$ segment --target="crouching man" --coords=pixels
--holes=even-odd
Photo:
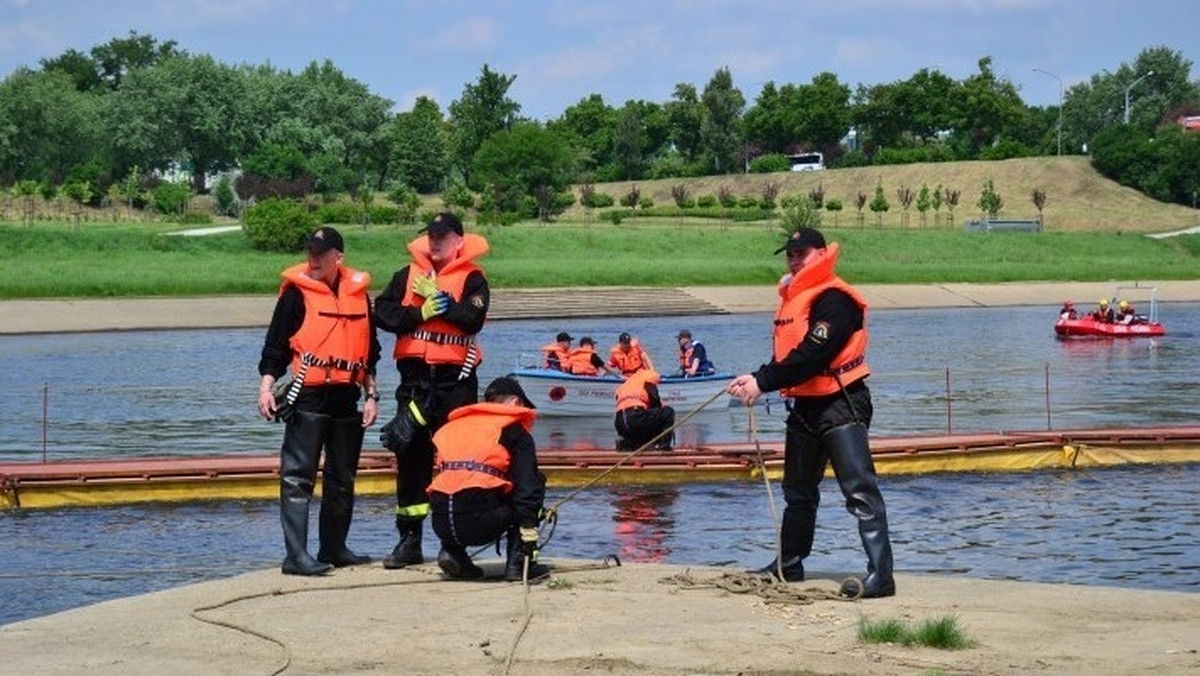
[[[545,492],[545,477],[538,468],[535,444],[531,431],[537,412],[516,380],[502,376],[489,384],[484,393],[483,402],[458,408],[449,414],[448,422],[432,436],[435,449],[434,476],[428,490],[433,530],[442,544],[437,563],[448,578],[469,580],[480,579],[485,574],[470,558],[465,547],[486,545],[507,536],[507,559],[504,575],[507,581],[538,580],[549,576],[549,567],[537,562],[537,539]]]

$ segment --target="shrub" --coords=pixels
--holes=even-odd
[[[760,206],[759,199],[752,195],[744,195],[736,199],[736,205],[742,208],[752,208]]]
[[[703,195],[696,199],[696,206],[699,208],[709,208],[717,206],[718,201],[715,195]]]
[[[454,211],[454,207],[464,210],[474,207],[475,203],[475,197],[465,182],[458,178],[455,178],[450,181],[443,194],[443,201],[448,210]]]
[[[237,197],[232,187],[232,182],[228,174],[220,177],[214,189],[214,196],[217,212],[223,215],[232,216],[236,214],[237,204]]]
[[[581,203],[585,206],[593,208],[604,208],[613,206],[615,203],[615,198],[610,194],[599,192],[593,192],[586,202],[581,199]]]
[[[640,190],[636,185],[632,185],[627,193],[621,197],[620,202],[621,205],[628,208],[634,208],[639,204],[641,196]]]
[[[156,210],[163,214],[183,214],[191,194],[190,188],[186,185],[177,183],[165,183],[155,188],[153,195],[153,202]]]
[[[787,171],[790,169],[790,163],[786,156],[780,153],[768,153],[755,158],[751,161],[749,169],[751,173],[767,173]]]
[[[246,210],[244,219],[245,225],[244,229],[250,246],[258,250],[294,253],[303,250],[305,237],[319,225],[318,219],[302,205],[295,201],[276,198],[269,198],[258,203]]]
[[[382,224],[397,224],[401,222],[401,210],[399,207],[384,205],[371,205],[368,209],[371,223]]]
[[[732,190],[726,185],[721,185],[718,189],[717,198],[722,207],[730,208],[737,205],[737,199]]]
[[[202,212],[189,212],[179,215],[175,220],[177,223],[188,225],[194,225],[211,224],[213,220],[210,214]]]
[[[638,202],[639,208],[644,209],[649,209],[654,207],[654,203],[653,199],[647,196],[648,197],[641,197]]]
[[[316,217],[319,222],[329,224],[351,224],[360,223],[362,219],[360,209],[357,205],[341,202],[335,203],[325,204],[319,207],[316,212]]]

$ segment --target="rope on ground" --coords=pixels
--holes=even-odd
[[[189,613],[190,617],[202,623],[228,629],[269,642],[279,647],[283,651],[282,665],[271,672],[270,676],[278,676],[290,667],[292,660],[290,648],[285,642],[266,633],[227,620],[203,617],[199,614],[220,609],[242,602],[265,598],[315,592],[351,590],[378,587],[401,586],[412,584],[422,584],[440,581],[441,577],[425,579],[364,583],[349,583],[308,587],[287,590],[277,589],[261,592],[241,595],[211,604],[194,608]]]
[[[842,596],[839,592],[815,587],[802,588],[769,576],[747,573],[726,572],[718,575],[704,578],[694,576],[689,569],[684,572],[659,579],[660,583],[677,585],[681,590],[704,589],[717,589],[736,594],[755,594],[767,603],[780,604],[808,605],[821,600],[853,601],[853,598]]]

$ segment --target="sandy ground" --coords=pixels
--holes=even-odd
[[[898,575],[898,597],[850,602],[828,598],[837,585],[835,576],[789,585],[791,603],[774,603],[755,593],[735,593],[714,587],[689,588],[669,580],[680,573],[697,582],[718,580],[723,570],[640,564],[605,568],[594,562],[548,559],[555,571],[551,582],[526,588],[519,583],[442,581],[434,565],[388,572],[375,563],[313,580],[264,571],[101,604],[0,627],[0,648],[6,674],[43,674],[480,674],[556,675],[586,673],[667,676],[694,674],[1183,674],[1200,672],[1200,594]],[[953,616],[975,646],[959,650],[860,643],[856,634],[861,621],[899,620],[914,625]],[[501,562],[493,560],[483,568],[498,575]]]

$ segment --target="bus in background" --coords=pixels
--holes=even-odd
[[[808,152],[789,155],[786,156],[791,164],[790,171],[811,171],[824,170],[823,154],[819,152]]]

